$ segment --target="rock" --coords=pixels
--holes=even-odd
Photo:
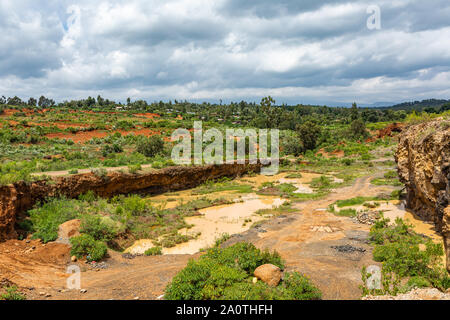
[[[80,293],[84,293],[83,294],[87,292],[87,289],[82,289],[81,288]]]
[[[45,296],[47,294],[44,292],[39,292],[40,297],[41,296]]]
[[[134,300],[140,300],[140,297],[134,297]]]
[[[171,190],[193,188],[206,181],[228,176],[235,176],[242,175],[248,172],[260,172],[262,166],[261,163],[253,164],[234,164],[194,166],[175,166],[153,171],[130,177],[129,173],[124,173],[117,171],[108,173],[107,177],[99,177],[92,173],[80,175],[71,175],[58,178],[54,183],[45,183],[38,181],[31,183],[18,183],[0,186],[0,241],[11,239],[17,239],[17,233],[15,229],[16,218],[18,214],[32,208],[34,204],[48,197],[63,196],[73,198],[92,190],[99,196],[104,198],[121,193],[125,194],[143,190],[157,190],[161,192]]]
[[[450,121],[439,118],[434,120],[413,125],[405,129],[400,135],[398,147],[395,157],[398,167],[399,178],[405,185],[407,193],[406,206],[424,220],[433,222],[437,230],[441,232],[444,238],[444,242],[447,259],[447,270],[450,270],[450,155]]]
[[[252,281],[255,285],[257,283],[258,279],[255,277],[253,277]]]
[[[267,284],[274,287],[278,285],[281,279],[282,274],[280,268],[274,265],[270,264],[264,264],[255,269],[254,273],[255,277],[256,277]]]
[[[73,219],[66,222],[60,225],[58,231],[58,240],[57,238],[56,242],[67,244],[70,244],[70,238],[77,236],[81,235],[80,234],[79,229],[80,231],[81,220],[77,219]]]
[[[380,213],[377,211],[369,211],[365,212],[361,212],[357,215],[356,219],[359,223],[364,224],[371,225],[375,224],[375,222],[381,218]]]
[[[77,261],[77,257],[76,256],[72,256],[71,259],[72,262],[76,262]]]

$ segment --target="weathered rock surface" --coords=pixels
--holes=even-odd
[[[264,264],[255,269],[254,273],[255,277],[256,277],[267,284],[274,287],[278,285],[281,279],[282,274],[280,268],[274,265],[270,264]]]
[[[17,214],[29,209],[38,201],[43,200],[49,197],[63,195],[70,198],[78,196],[91,190],[99,196],[106,197],[140,191],[144,191],[148,193],[155,193],[192,188],[209,180],[224,177],[234,177],[250,172],[260,172],[261,164],[236,164],[230,164],[183,167],[170,167],[141,174],[132,174],[117,172],[110,172],[105,178],[90,173],[59,177],[52,183],[45,181],[39,181],[30,183],[20,182],[5,186],[0,186],[0,241],[16,238],[17,234],[14,228]]]
[[[435,288],[428,288],[418,289],[416,288],[409,292],[404,294],[400,294],[396,296],[384,295],[386,296],[367,296],[362,298],[362,300],[450,300],[450,294],[441,292]]]
[[[58,238],[56,242],[68,244],[70,243],[70,238],[80,235],[80,232],[79,232],[81,224],[81,220],[77,219],[73,219],[73,220],[68,221],[60,225],[58,231]]]
[[[395,156],[398,166],[398,171],[400,179],[406,186],[407,194],[407,207],[412,210],[424,220],[433,221],[437,229],[443,234],[447,261],[447,268],[450,272],[450,154],[450,120],[438,119],[433,121],[413,125],[409,127],[401,133],[399,141],[398,149]]]

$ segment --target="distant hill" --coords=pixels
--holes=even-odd
[[[385,109],[400,110],[404,110],[411,111],[409,110],[423,111],[428,108],[432,108],[436,110],[443,106],[444,105],[450,105],[450,100],[440,99],[428,99],[426,100],[410,102],[406,102],[390,106],[380,107],[374,107],[377,109]]]

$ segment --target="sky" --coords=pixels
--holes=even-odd
[[[104,1],[70,0],[0,0],[0,95],[38,98],[41,94],[59,101],[99,96],[119,101],[142,99],[149,101],[187,100],[192,101],[260,101],[263,96],[272,95],[277,103],[347,105],[354,101],[360,104],[389,103],[435,98],[450,99],[450,0],[385,0],[357,1],[335,0],[262,0],[258,1],[224,0],[108,0]]]

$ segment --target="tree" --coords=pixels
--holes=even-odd
[[[55,104],[54,100],[46,98],[45,96],[41,96],[39,99],[38,103],[39,107],[46,108],[47,108]]]
[[[35,98],[31,97],[30,97],[27,104],[29,105],[27,106],[31,106],[35,107],[37,104],[37,100]]]
[[[357,140],[363,140],[369,136],[369,134],[366,129],[366,127],[364,121],[360,118],[353,121],[352,122],[349,129],[349,134],[350,138]]]
[[[321,133],[321,127],[316,123],[314,121],[308,120],[302,124],[297,128],[297,132],[303,144],[304,151],[316,149],[317,142]]]
[[[139,140],[136,145],[136,151],[146,156],[147,157],[153,157],[162,152],[164,148],[164,143],[161,137],[156,135],[154,135],[148,138],[143,137]]]
[[[357,120],[359,118],[359,114],[357,104],[354,102],[352,105],[350,113],[350,117],[351,121]]]

